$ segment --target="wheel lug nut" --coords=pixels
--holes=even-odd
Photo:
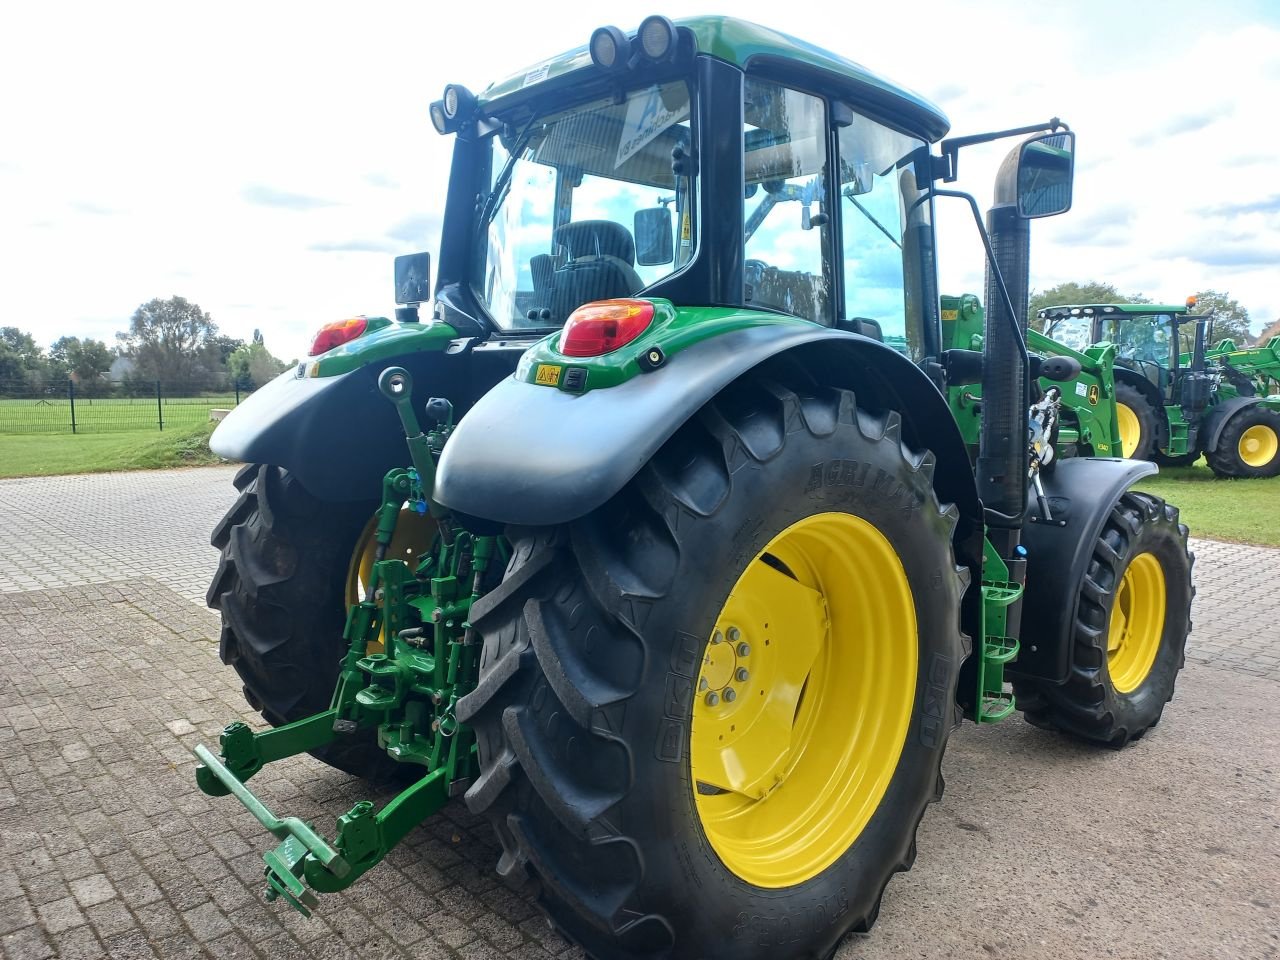
[[[711,641],[712,644],[718,644],[722,642],[724,638],[720,630],[716,630],[713,634]]]
[[[733,702],[736,698],[736,691],[732,688],[727,688],[724,692],[724,698],[725,702]]]
[[[728,639],[732,642],[737,642],[741,635],[740,630],[735,626],[728,629]]]
[[[745,657],[749,656],[750,652],[750,646],[745,642],[738,644],[737,651],[738,656]]]
[[[706,704],[713,707],[719,704],[719,695],[714,691],[707,693],[705,700]]]
[[[745,668],[739,668],[736,672],[736,679],[740,682],[746,682],[749,678],[749,671]]]
[[[709,685],[707,679],[704,677],[699,680],[699,690],[707,690]]]

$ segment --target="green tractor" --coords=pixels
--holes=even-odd
[[[213,448],[248,464],[235,479],[240,497],[212,535],[222,557],[208,600],[222,615],[221,653],[270,727],[227,726],[218,752],[198,746],[197,781],[209,795],[234,794],[281,843],[265,855],[268,893],[310,914],[322,894],[345,889],[452,797],[491,822],[502,850],[496,869],[513,884],[532,880],[553,926],[595,958],[828,958],[846,932],[870,928],[889,879],[913,864],[917,824],[942,791],[941,759],[950,732],[963,716],[985,725],[1021,709],[1033,723],[1116,749],[1157,724],[1183,661],[1192,589],[1186,530],[1173,507],[1131,487],[1156,467],[1124,459],[1067,458],[1042,471],[1046,430],[1031,385],[1080,377],[1078,362],[1028,354],[1025,335],[1030,221],[1070,207],[1074,138],[1058,121],[952,140],[937,108],[847,60],[777,32],[725,17],[672,21],[655,15],[632,33],[601,26],[584,47],[542,62],[476,95],[451,85],[430,112],[455,145],[435,285],[423,254],[396,261],[397,318],[357,318],[324,327],[307,362],[255,393],[218,427]],[[981,348],[945,344],[935,265],[934,204],[950,196],[971,206],[989,259]],[[379,810],[366,801],[338,817],[335,834],[273,811],[246,783],[263,765],[303,753],[401,791]],[[1028,134],[1003,164],[985,229],[971,196],[949,189],[963,146]],[[981,416],[961,430],[945,391],[981,389]]]
[[[1203,454],[1210,468],[1220,477],[1271,477],[1280,475],[1280,396],[1269,395],[1280,379],[1280,337],[1263,347],[1239,350],[1228,340],[1209,350],[1206,345],[1212,341],[1212,314],[1193,315],[1194,299],[1189,297],[1185,306],[1145,304],[1097,304],[1052,306],[1038,312],[1046,335],[1071,346],[1113,344],[1116,350],[1115,371],[1118,422],[1124,455],[1173,467],[1193,463]]]

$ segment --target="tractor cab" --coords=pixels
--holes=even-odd
[[[1112,343],[1116,349],[1116,365],[1133,371],[1149,383],[1167,403],[1177,402],[1182,369],[1187,368],[1197,340],[1203,343],[1204,326],[1209,317],[1190,315],[1195,299],[1191,297],[1184,306],[1144,304],[1099,304],[1054,306],[1041,310],[1038,315],[1047,336],[1077,350],[1099,343]]]

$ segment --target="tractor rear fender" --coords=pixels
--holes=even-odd
[[[414,399],[419,410],[430,396],[445,396],[453,402],[456,415],[462,415],[476,395],[513,370],[525,343],[512,348],[476,349],[458,357],[444,352],[421,352],[383,358],[343,374],[321,377],[300,377],[290,370],[250,395],[217,427],[209,443],[214,452],[231,460],[278,465],[293,473],[311,494],[325,501],[377,500],[383,475],[391,468],[408,462],[405,440],[395,409],[377,390],[379,372],[391,365],[406,366],[415,380]]]
[[[1119,496],[1141,478],[1158,472],[1151,462],[1115,459],[1069,458],[1058,461],[1055,471],[1041,475],[1053,520],[1047,523],[1039,519],[1039,504],[1031,502],[1021,540],[1027,551],[1025,598],[1022,611],[1021,651],[1009,668],[1012,673],[1058,682],[1066,681],[1071,667],[1072,640],[1080,589],[1097,539]]]
[[[1206,411],[1204,420],[1200,429],[1200,450],[1209,451],[1216,449],[1222,432],[1233,415],[1246,408],[1267,403],[1267,398],[1254,396],[1249,397],[1241,396],[1225,400],[1215,405]]]
[[[931,450],[936,458],[935,487],[942,502],[954,502],[962,515],[956,538],[958,560],[979,570],[981,551],[981,509],[964,441],[944,399],[933,383],[910,359],[876,340],[829,328],[790,323],[737,330],[703,341],[675,354],[661,367],[613,387],[578,394],[507,378],[481,398],[457,427],[442,455],[437,474],[436,499],[458,513],[499,523],[534,526],[563,524],[589,513],[622,489],[682,424],[735,379],[765,363],[786,357],[799,363],[821,383],[853,389],[861,407],[899,410],[903,420],[903,439],[910,445]]]

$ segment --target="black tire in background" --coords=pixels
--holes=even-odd
[[[1280,435],[1280,412],[1256,404],[1232,414],[1220,433],[1215,448],[1206,452],[1206,462],[1217,476],[1232,478],[1266,478],[1280,475],[1280,445],[1276,442]],[[1269,459],[1261,463],[1247,463],[1241,449],[1242,441],[1250,431],[1261,433],[1268,441],[1266,449],[1271,452]]]
[[[889,878],[913,864],[916,829],[927,805],[942,795],[941,757],[954,722],[957,674],[968,645],[958,629],[964,570],[955,565],[950,539],[958,513],[939,504],[932,487],[933,457],[903,445],[898,413],[858,410],[849,391],[826,389],[775,369],[776,381],[752,373],[729,388],[677,433],[626,488],[593,514],[560,528],[509,530],[514,553],[503,583],[474,606],[471,619],[485,639],[479,683],[457,711],[476,730],[482,772],[467,794],[469,808],[490,818],[504,847],[498,872],[517,881],[530,872],[539,882],[541,902],[555,926],[594,957],[687,960],[772,960],[829,957],[845,932],[870,928]],[[887,789],[867,824],[834,863],[796,885],[762,888],[742,880],[714,851],[697,813],[690,762],[690,724],[694,685],[721,604],[743,570],[778,532],[806,517],[835,511],[860,516],[885,535],[903,566],[916,610],[918,669],[906,738]]]
[[[1158,449],[1158,440],[1163,412],[1154,408],[1150,400],[1141,390],[1129,383],[1121,381],[1116,383],[1115,389],[1117,407],[1123,406],[1131,411],[1138,425],[1139,435],[1132,450],[1126,454],[1128,459],[1141,460],[1152,460]]]
[[[1194,590],[1191,574],[1194,558],[1188,549],[1188,529],[1179,522],[1178,509],[1153,496],[1129,490],[1120,497],[1097,539],[1080,588],[1073,634],[1072,669],[1064,684],[1026,678],[1014,679],[1016,701],[1030,723],[1043,728],[1060,730],[1080,738],[1116,748],[1138,739],[1160,719],[1165,704],[1172,698],[1177,675],[1184,663],[1185,643],[1191,628],[1190,608]],[[1109,667],[1108,643],[1112,612],[1128,566],[1144,554],[1156,559],[1163,574],[1166,599],[1162,632],[1154,659],[1144,679],[1133,690],[1118,690]],[[1035,625],[1024,620],[1022,643],[1035,643]]]
[[[211,542],[222,554],[207,596],[208,605],[221,613],[220,658],[240,674],[246,699],[274,727],[328,709],[345,650],[346,582],[357,541],[377,506],[377,502],[328,503],[311,496],[289,472],[270,464],[244,466],[234,480],[240,496],[212,533]],[[321,761],[355,775],[382,782],[399,766],[376,747],[371,730],[342,738],[313,753]]]

